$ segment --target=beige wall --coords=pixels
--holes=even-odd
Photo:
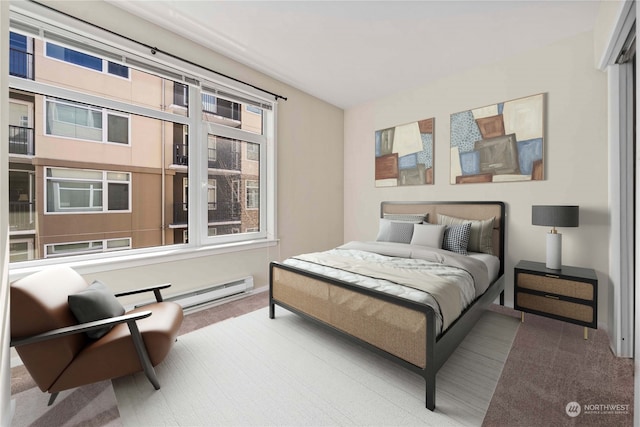
[[[256,287],[266,286],[268,278],[268,263],[302,251],[326,249],[341,243],[343,236],[343,111],[320,100],[268,77],[212,51],[161,29],[103,2],[45,1],[47,5],[149,45],[181,56],[188,60],[287,97],[288,101],[280,100],[278,104],[277,137],[277,236],[280,240],[275,247],[193,258],[133,268],[123,267],[113,270],[87,274],[92,278],[100,278],[118,290],[147,284],[173,282],[173,292],[180,292],[253,274]]]
[[[44,41],[36,39],[34,45],[34,56],[36,57],[35,78],[37,82],[51,83],[56,86],[79,90],[83,92],[99,95],[110,99],[121,100],[133,104],[153,109],[160,110],[163,104],[162,95],[162,79],[149,73],[132,70],[128,79],[97,71],[87,72],[87,68],[51,58],[45,55]]]
[[[586,33],[488,66],[478,67],[396,95],[347,110],[345,114],[345,213],[344,218],[345,240],[372,239],[376,236],[380,202],[384,200],[501,200],[507,203],[506,284],[506,300],[508,305],[513,306],[513,267],[521,259],[544,261],[546,227],[531,226],[531,204],[575,204],[580,206],[580,228],[563,228],[563,264],[595,268],[599,278],[599,302],[598,319],[600,323],[607,321],[608,222],[607,111],[607,76],[594,68],[593,35]],[[533,182],[449,185],[450,114],[539,93],[546,93],[546,124],[544,156],[545,181]],[[435,185],[391,188],[374,188],[374,134],[375,130],[435,116]]]

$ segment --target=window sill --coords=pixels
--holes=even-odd
[[[100,258],[77,260],[54,259],[25,262],[26,266],[9,266],[9,281],[11,282],[47,267],[55,265],[64,265],[72,268],[81,274],[91,274],[116,269],[131,268],[169,262],[228,253],[252,250],[276,246],[279,241],[275,239],[256,240],[199,247],[197,248],[183,247],[151,251],[147,251],[124,255],[107,256],[103,253]]]

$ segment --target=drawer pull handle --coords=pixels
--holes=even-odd
[[[545,276],[551,278],[558,279],[561,277],[557,275],[545,274]]]
[[[561,299],[557,296],[545,294],[545,297],[548,298],[554,299],[557,300]]]

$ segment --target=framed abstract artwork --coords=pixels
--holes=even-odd
[[[388,187],[433,184],[434,136],[434,118],[422,120],[376,131],[375,136],[375,187]]]
[[[544,180],[543,154],[544,142],[544,94],[539,94],[452,114],[450,131],[451,151],[450,180],[452,184]]]

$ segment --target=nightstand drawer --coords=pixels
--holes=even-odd
[[[551,276],[530,274],[519,272],[516,280],[517,286],[523,288],[575,298],[591,301],[594,299],[594,286],[589,283],[570,280]]]
[[[516,293],[516,304],[521,307],[554,315],[587,323],[594,323],[594,316],[593,307],[568,301],[564,301],[556,298],[536,295],[522,292]]]

